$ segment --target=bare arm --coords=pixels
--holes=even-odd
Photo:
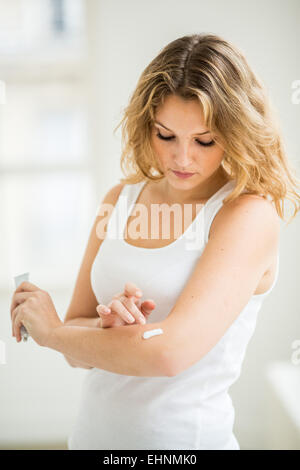
[[[180,373],[201,359],[217,344],[241,313],[253,295],[261,278],[273,261],[274,251],[278,249],[280,230],[279,218],[271,202],[263,199],[259,196],[244,194],[238,198],[225,204],[220,210],[216,218],[215,224],[208,242],[195,267],[193,272],[164,323],[170,337],[169,344],[171,349],[169,353],[171,368],[174,374]]]
[[[103,226],[98,223],[104,220],[108,223],[110,213],[107,217],[107,211],[101,210],[101,204],[98,213],[91,229],[88,241],[83,258],[76,281],[71,301],[65,316],[64,324],[69,325],[73,325],[96,328],[100,326],[99,322],[100,318],[96,311],[98,303],[91,286],[90,279],[90,274],[92,265],[97,253],[98,252],[105,237],[107,228],[107,223],[104,229],[104,233],[99,233],[98,227]],[[102,202],[103,205],[110,204],[112,210],[116,203],[124,184],[118,184],[109,190]],[[75,361],[73,357],[65,355],[65,358],[72,367],[77,367],[92,368],[79,361]]]
[[[85,317],[79,317],[64,322],[65,325],[74,326],[81,326],[93,328],[99,328],[100,326],[100,317],[91,318]],[[78,367],[86,369],[91,369],[92,367],[85,363],[80,361],[76,360],[70,356],[65,355],[65,358],[71,367]]]
[[[147,377],[166,376],[170,376],[168,363],[169,359],[167,343],[169,340],[167,332],[160,335],[145,339],[142,336],[144,331],[160,328],[164,329],[163,321],[149,325],[137,325],[139,324],[104,329],[64,325],[53,330],[45,346],[60,352],[90,366],[123,375]]]

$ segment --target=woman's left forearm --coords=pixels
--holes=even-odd
[[[90,366],[119,374],[133,376],[169,376],[164,335],[153,336],[147,340],[143,339],[142,335],[144,331],[151,329],[161,328],[163,323],[154,323],[143,325],[132,325],[109,328],[94,328],[63,325],[53,330],[45,346],[58,351]]]

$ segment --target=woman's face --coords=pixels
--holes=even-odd
[[[190,100],[185,100],[175,95],[168,95],[165,100],[164,104],[157,109],[153,126],[151,138],[154,152],[159,160],[160,166],[169,184],[176,190],[187,190],[191,195],[194,189],[201,187],[205,182],[210,181],[219,176],[224,171],[220,165],[223,158],[224,150],[220,145],[214,142],[212,134],[208,132],[203,120],[203,116],[200,104],[196,99]],[[173,170],[181,172],[193,173],[193,175],[187,178],[181,178],[174,173]]]

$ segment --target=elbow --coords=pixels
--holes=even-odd
[[[204,355],[204,354],[199,357],[192,357],[194,358],[189,357],[183,353],[179,356],[178,354],[168,355],[168,359],[166,356],[165,359],[165,369],[167,372],[167,376],[172,377],[173,377],[180,374],[199,361]]]
[[[171,334],[170,327],[165,325],[166,321],[165,321],[159,325],[164,330],[164,335],[160,336],[161,340],[159,348],[160,352],[159,357],[159,361],[162,368],[164,372],[164,376],[171,377],[178,375],[181,371],[180,367],[180,363],[183,358],[180,360],[178,352],[181,349],[178,343],[177,338],[174,334]]]
[[[175,329],[168,323],[166,328],[166,320],[165,320],[162,327],[165,333],[165,336],[160,346],[161,356],[161,362],[163,365],[165,371],[165,375],[169,377],[174,377],[182,373],[200,359],[199,354],[199,348],[197,347],[196,354],[195,356],[195,348],[191,346],[190,342],[186,341],[186,337],[182,335],[178,335]],[[194,359],[197,355],[197,360]]]
[[[176,376],[178,372],[177,367],[177,361],[174,360],[174,354],[173,347],[170,347],[169,338],[167,340],[166,335],[156,337],[159,338],[157,346],[154,353],[153,349],[151,356],[156,358],[155,364],[156,372],[156,376],[171,377]],[[163,332],[165,327],[162,326]]]
[[[176,360],[175,359],[173,355],[169,353],[170,352],[165,349],[164,349],[160,357],[160,358],[159,362],[161,366],[163,371],[163,375],[168,377],[172,377],[176,376],[179,372],[178,367],[178,361]]]
[[[166,374],[168,377],[172,377],[176,376],[182,372],[187,368],[186,364],[181,364],[180,360],[172,358],[171,360],[170,358],[165,360],[165,368]]]
[[[128,375],[136,375],[144,377],[146,376],[151,377],[170,377],[173,375],[173,371],[171,369],[169,360],[166,353],[161,351],[158,353],[152,354],[148,357],[148,361],[144,361],[143,363],[139,362],[139,370],[137,371],[136,369]],[[147,362],[147,368],[146,364]]]
[[[171,377],[177,376],[194,363],[189,360],[187,355],[187,351],[185,352],[177,353],[184,350],[176,344],[176,348],[173,344],[173,347],[165,348],[163,352],[161,362],[164,366],[165,374],[166,376]]]
[[[178,371],[176,367],[172,365],[169,364],[168,368],[165,370],[167,371],[166,376],[169,377],[173,377],[177,375],[178,373]]]
[[[70,359],[66,356],[64,355],[64,357],[66,361],[72,368],[76,366],[70,361]]]

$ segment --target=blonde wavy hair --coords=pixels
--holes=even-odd
[[[180,37],[166,45],[143,71],[127,106],[123,112],[123,117],[114,132],[122,125],[122,152],[120,164],[124,177],[120,181],[125,184],[134,184],[144,180],[159,180],[165,177],[151,145],[151,133],[156,110],[170,93],[185,99],[197,99],[202,107],[205,125],[216,136],[215,140],[224,147],[224,156],[222,165],[228,179],[235,179],[237,183],[234,189],[223,201],[232,201],[245,190],[250,193],[262,195],[271,199],[280,218],[284,220],[284,200],[288,198],[294,205],[294,213],[288,223],[294,218],[299,210],[300,196],[296,190],[300,185],[295,170],[288,161],[276,112],[270,101],[265,87],[250,68],[242,52],[218,35],[202,33]]]

